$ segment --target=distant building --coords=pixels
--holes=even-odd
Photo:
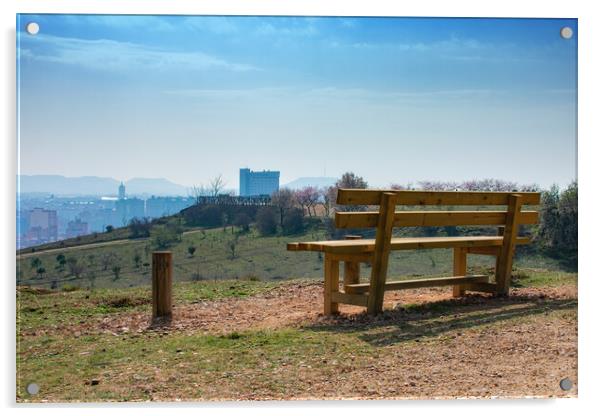
[[[49,210],[41,208],[35,208],[29,211],[29,229],[25,239],[34,244],[39,244],[49,242],[57,241],[58,237],[58,229],[57,210]]]
[[[121,181],[118,191],[118,198],[115,202],[115,211],[117,223],[115,225],[119,226],[120,225],[125,226],[134,218],[141,218],[145,217],[145,201],[138,198],[126,198],[125,185]]]
[[[279,189],[279,181],[280,171],[252,171],[247,168],[240,168],[239,196],[249,196],[270,195]]]
[[[145,212],[147,217],[154,218],[175,214],[188,207],[195,204],[196,199],[192,197],[156,197],[154,196],[146,200],[146,208]]]
[[[66,233],[66,238],[72,238],[87,234],[89,233],[88,224],[89,223],[81,221],[78,217],[75,221],[69,221],[67,226]]]
[[[118,199],[120,200],[125,199],[126,196],[125,191],[125,187],[122,181],[121,183],[118,190]]]
[[[117,216],[119,223],[116,225],[127,225],[131,219],[136,218],[143,218],[145,215],[145,201],[141,199],[137,198],[128,198],[124,199],[119,199],[115,204]]]

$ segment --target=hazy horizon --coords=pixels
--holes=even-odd
[[[46,174],[119,178],[163,178],[186,187],[206,183],[207,179],[222,173],[228,188],[238,189],[238,168],[280,170],[282,185],[301,177],[338,176],[351,170],[377,187],[427,180],[459,181],[492,177],[524,184],[536,183],[546,188],[555,183],[563,187],[576,178],[577,19],[335,18],[163,16],[18,15],[19,173],[26,175]],[[34,37],[24,32],[26,22],[40,23],[40,33]],[[567,41],[558,34],[564,25],[572,28],[575,36]]]

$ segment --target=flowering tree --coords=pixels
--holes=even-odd
[[[315,217],[316,213],[315,206],[319,203],[320,199],[320,191],[315,187],[309,186],[299,190],[295,192],[295,198],[297,202],[304,211],[306,211],[309,216],[312,216],[312,210]]]

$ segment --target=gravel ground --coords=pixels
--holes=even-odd
[[[152,331],[179,331],[191,333],[221,334],[261,329],[302,328],[317,331],[332,331],[352,334],[374,347],[378,347],[375,354],[367,359],[337,364],[326,368],[314,365],[281,374],[284,382],[288,378],[299,387],[293,397],[255,388],[230,398],[226,384],[207,400],[338,399],[385,399],[478,397],[482,398],[551,397],[577,397],[577,288],[570,285],[551,287],[513,289],[507,299],[474,294],[458,299],[451,298],[451,288],[429,288],[386,293],[385,313],[377,317],[367,316],[360,307],[341,305],[341,315],[330,317],[322,316],[322,289],[319,283],[296,283],[283,285],[263,294],[243,299],[229,299],[176,306],[171,327],[150,327],[148,313],[125,313],[114,316],[89,320],[80,326],[51,329],[79,336],[85,334],[108,333],[120,336],[129,333]],[[566,376],[574,383],[570,391],[563,391],[558,384]],[[253,382],[253,372],[247,378]],[[157,397],[166,401],[170,397]]]

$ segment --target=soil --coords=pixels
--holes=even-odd
[[[361,307],[341,305],[339,316],[322,316],[322,287],[319,282],[283,285],[253,297],[199,302],[175,307],[171,325],[150,325],[148,312],[128,313],[88,320],[77,327],[52,328],[53,332],[86,334],[107,333],[122,336],[127,333],[151,331],[182,331],[191,333],[222,334],[251,330],[302,327],[320,330],[356,332],[361,339],[372,345],[382,347],[377,359],[354,363],[350,367],[339,366],[340,376],[324,380],[313,379],[309,369],[295,381],[308,384],[305,393],[294,397],[278,397],[259,390],[234,398],[216,396],[213,400],[313,399],[360,398],[366,399],[478,397],[575,397],[577,393],[577,328],[576,313],[561,313],[575,308],[577,301],[577,288],[571,285],[552,287],[512,289],[509,297],[502,298],[473,294],[457,299],[451,298],[451,288],[431,288],[389,292],[385,295],[385,313],[377,317],[368,316]],[[569,377],[574,386],[566,392],[559,388],[560,379]]]

